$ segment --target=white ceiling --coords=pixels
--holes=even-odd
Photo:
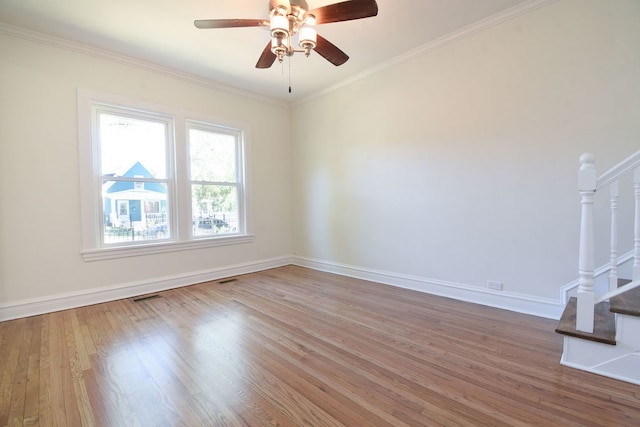
[[[270,70],[256,69],[255,64],[270,37],[265,28],[196,29],[193,24],[194,19],[242,18],[268,19],[269,0],[173,0],[0,0],[0,22],[40,33],[97,47],[200,76],[221,83],[286,102],[299,100],[330,88],[408,52],[469,29],[480,23],[490,23],[548,2],[541,0],[378,0],[379,16],[364,19],[317,26],[318,33],[345,51],[351,59],[345,64],[337,68],[313,52],[309,59],[298,53],[291,60],[292,95],[288,93],[289,64],[280,65],[277,61]],[[311,9],[337,2],[329,0],[307,0]]]

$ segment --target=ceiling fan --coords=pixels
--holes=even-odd
[[[230,28],[239,27],[270,27],[271,40],[265,48],[257,62],[256,68],[270,68],[277,58],[281,63],[285,56],[292,56],[296,52],[303,52],[308,57],[312,49],[333,64],[337,66],[344,64],[350,57],[336,46],[316,33],[312,25],[340,22],[376,16],[378,12],[378,7],[375,0],[349,0],[309,10],[307,0],[269,0],[269,19],[217,19],[195,20],[194,25],[200,29]],[[298,45],[302,50],[297,50],[292,44],[292,37],[299,32]]]

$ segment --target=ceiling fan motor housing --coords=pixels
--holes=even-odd
[[[282,6],[288,10],[288,14],[296,16],[298,19],[302,19],[309,9],[308,4],[306,0],[293,0],[289,1],[271,0],[269,8],[270,15],[277,7]]]

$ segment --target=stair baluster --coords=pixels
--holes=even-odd
[[[633,275],[633,280],[636,281],[640,280],[640,167],[637,167],[634,171],[634,184],[635,206],[634,242],[634,252]]]
[[[610,186],[610,199],[611,221],[610,252],[610,263],[609,286],[609,291],[613,291],[617,289],[618,285],[618,219],[617,212],[619,192],[619,186],[618,181],[613,181]]]
[[[594,226],[593,221],[594,199],[596,187],[595,155],[586,152],[580,157],[579,184],[579,190],[581,198],[581,214],[579,260],[579,283],[577,295],[576,328],[580,331],[592,333],[594,326],[594,303],[595,299],[594,290]]]

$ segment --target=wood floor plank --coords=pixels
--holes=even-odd
[[[93,415],[93,411],[84,379],[84,372],[91,369],[89,358],[80,329],[76,311],[66,311],[64,316],[67,350],[69,355],[70,373],[74,392],[76,397],[75,404],[81,420],[81,425],[97,425]]]
[[[19,362],[21,347],[20,345],[21,341],[20,337],[24,332],[26,319],[20,319],[10,323],[5,330],[5,327],[2,334],[3,338],[3,348],[0,353],[3,357],[2,362],[2,374],[0,378],[0,425],[5,425],[9,423],[11,404],[14,399],[14,394],[15,378],[18,371]]]
[[[38,421],[41,426],[53,426],[52,403],[52,399],[51,394],[57,392],[51,388],[50,373],[50,344],[51,339],[50,326],[51,315],[42,315],[41,329],[40,337],[41,337],[39,377],[38,398]],[[3,323],[0,323],[0,327],[2,327]]]
[[[617,426],[637,424],[640,419],[640,389],[633,385],[560,366],[563,338],[554,333],[554,321],[301,268],[290,266],[237,277],[228,283],[210,282],[158,293],[157,298],[135,302],[129,299],[0,323],[0,425],[64,425],[145,426],[157,425],[220,426],[447,426],[508,425]]]
[[[26,398],[24,406],[24,411],[23,424],[26,426],[32,426],[39,425],[39,398],[40,376],[40,357],[42,333],[41,333],[42,317],[37,316],[27,319],[31,322],[29,326],[33,334],[29,351],[28,370],[26,392]]]
[[[72,370],[71,357],[69,349],[74,347],[70,342],[69,338],[72,333],[65,324],[65,318],[69,313],[64,311],[50,314],[51,322],[50,331],[52,332],[50,343],[51,352],[50,357],[58,362],[54,364],[50,363],[50,373],[52,390],[51,394],[53,402],[53,412],[54,425],[81,425],[81,420],[78,402],[78,397],[75,392],[75,386],[71,371]]]
[[[8,420],[10,425],[22,425],[24,421],[24,408],[26,401],[28,370],[29,352],[31,348],[32,335],[33,333],[31,329],[23,329],[21,334],[15,337],[15,344],[18,349],[18,352],[13,379],[12,395],[10,404]],[[27,318],[25,324],[29,322]]]

